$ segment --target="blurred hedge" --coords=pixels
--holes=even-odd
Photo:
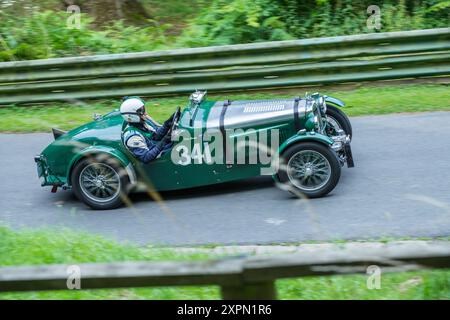
[[[260,41],[334,36],[367,33],[373,31],[368,29],[366,22],[368,17],[367,10],[368,6],[375,4],[380,7],[381,19],[381,32],[434,28],[450,26],[450,0],[431,0],[401,1],[386,0],[379,3],[372,0],[240,0],[214,0],[209,8],[204,10],[192,23],[182,39],[189,46],[203,45],[244,43]]]
[[[11,6],[12,1],[0,0],[0,61],[39,59],[55,57],[157,50],[161,49],[242,43],[354,34],[372,32],[366,27],[367,7],[372,4],[373,0],[311,0],[307,1],[293,0],[192,0],[192,8],[179,0],[166,0],[163,4],[153,0],[141,0],[143,7],[151,7],[151,19],[147,19],[143,27],[142,18],[135,24],[131,24],[132,19],[103,21],[100,27],[95,22],[95,18],[87,13],[82,13],[80,30],[67,28],[67,20],[70,14],[62,10],[64,6],[58,0],[34,1],[26,1],[31,6]],[[399,1],[387,0],[380,3],[382,27],[379,32],[445,27],[449,27],[450,7],[450,0],[431,0]],[[168,21],[170,16],[176,17],[172,21]]]

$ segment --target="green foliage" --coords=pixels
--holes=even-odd
[[[36,231],[26,230],[14,231],[4,226],[0,226],[0,242],[3,244],[0,247],[0,265],[11,265],[64,263],[68,264],[75,263],[101,262],[122,261],[147,260],[180,260],[187,259],[192,260],[205,259],[209,256],[203,253],[181,253],[174,255],[173,251],[165,248],[150,247],[140,248],[131,244],[121,244],[104,238],[104,237],[82,232],[78,232],[68,229],[64,229],[57,231],[53,229],[43,229]]]
[[[120,244],[102,237],[86,233],[75,232],[70,230],[44,230],[34,231],[24,230],[17,232],[5,227],[0,227],[0,265],[56,264],[60,263],[69,264],[95,262],[103,262],[143,260],[195,260],[209,258],[205,253],[176,253],[172,250],[163,248],[141,248],[128,244]],[[5,299],[211,299],[220,297],[218,287],[209,287],[181,287],[105,290],[90,290],[55,292],[5,293],[0,294],[0,300]]]
[[[432,13],[433,12],[444,12],[444,11],[449,9],[450,7],[450,1],[446,0],[442,0],[444,1],[439,1],[439,2],[431,6],[428,10],[428,12]]]
[[[330,91],[325,88],[320,90],[321,93],[340,98],[346,102],[345,112],[351,116],[403,112],[416,112],[446,110],[450,110],[449,88],[445,85],[392,85],[383,87],[364,87],[349,91]],[[68,103],[50,103],[39,106],[21,106],[0,108],[0,131],[7,132],[24,132],[43,131],[50,132],[52,127],[68,130],[90,121],[94,112],[104,114],[118,107],[121,102],[113,100],[104,100],[87,103],[82,105],[75,105]],[[164,121],[175,110],[176,106],[185,106],[187,102],[187,95],[182,97],[159,98],[147,99],[147,107],[150,114],[158,121]],[[298,96],[304,94],[304,89],[291,89],[286,92],[252,92],[245,94],[218,94],[208,96],[213,100],[219,100],[231,97],[236,100],[263,99]]]
[[[93,19],[83,13],[80,19],[81,25],[80,29],[68,27],[67,20],[71,13],[57,13],[53,11],[38,11],[27,16],[12,16],[4,13],[0,13],[0,61],[39,59],[66,56],[71,56],[156,50],[162,47],[169,39],[163,34],[170,25],[161,25],[150,19],[146,27],[125,26],[121,20],[115,21],[101,30],[96,30],[92,28]]]
[[[142,28],[133,26],[128,26],[124,25],[123,21],[119,20],[107,27],[104,33],[107,40],[101,39],[108,44],[105,47],[105,51],[112,53],[121,53],[130,52],[149,51],[163,48],[164,49],[170,38],[165,36],[165,31],[170,28],[170,24],[159,25],[155,20],[148,20],[148,26]]]
[[[373,300],[380,299],[385,300],[408,299],[415,299],[420,300],[427,299],[431,299],[435,300],[440,299],[446,300],[450,299],[450,282],[449,271],[431,271],[429,272],[414,272],[385,274],[381,276],[381,289],[368,290],[366,286],[367,277],[363,275],[322,277],[280,280],[277,284],[286,299],[301,299],[308,300],[325,299],[344,300],[348,299],[357,300]]]
[[[102,237],[86,233],[75,232],[70,230],[40,230],[36,231],[24,230],[17,232],[5,227],[0,227],[0,266],[44,264],[72,264],[94,262],[130,261],[189,260],[201,260],[220,257],[209,253],[183,252],[168,248],[154,247],[140,248],[130,244],[120,244]],[[366,286],[366,275],[329,276],[279,280],[276,284],[280,299],[450,299],[450,270],[433,270],[428,271],[386,274],[382,275],[380,290],[368,290]],[[17,293],[0,293],[0,299],[216,299],[220,298],[218,286],[191,286],[189,287],[165,287],[130,289],[77,290]]]
[[[186,31],[181,40],[186,45],[228,44],[261,41],[334,36],[374,32],[367,28],[367,8],[374,3],[369,0],[311,0],[307,1],[299,0],[280,0],[276,1],[262,0],[255,1],[247,0],[234,0],[230,1],[214,0],[209,8],[207,8],[191,23],[191,27]],[[380,32],[433,28],[449,26],[450,5],[448,0],[395,1],[391,0],[380,3],[381,21],[382,26]]]
[[[193,46],[216,45],[253,42],[264,40],[284,40],[293,38],[286,31],[286,27],[280,16],[281,8],[277,3],[269,0],[256,0],[252,1],[244,0],[216,0],[211,3],[210,7],[205,8],[199,16],[191,22],[191,26],[183,35],[179,42],[183,46]]]
[[[81,29],[72,29],[67,27],[67,19],[72,15],[63,11],[50,11],[58,8],[55,1],[48,0],[43,2],[31,1],[31,8],[27,9],[16,6],[7,10],[0,7],[0,61],[23,60],[68,56],[145,51],[173,48],[232,44],[355,34],[373,32],[367,28],[367,7],[373,3],[369,0],[223,0],[196,0],[191,3],[181,0],[168,0],[163,3],[155,0],[141,0],[142,4],[147,7],[153,18],[134,25],[129,23],[134,19],[105,21],[100,27],[95,23],[94,18],[86,13],[81,14]],[[382,27],[380,32],[445,27],[449,27],[450,0],[431,0],[401,1],[387,0],[380,5]]]

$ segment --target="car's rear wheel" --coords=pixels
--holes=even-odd
[[[314,142],[301,142],[290,147],[281,155],[281,166],[278,175],[280,182],[287,186],[289,190],[295,194],[299,192],[309,198],[315,198],[324,196],[333,190],[339,181],[341,169],[337,155],[332,149],[320,143]]]
[[[336,135],[337,130],[343,130],[347,136],[348,134],[351,139],[353,134],[352,131],[352,127],[349,119],[345,113],[337,107],[327,104],[326,115],[328,125],[327,130],[328,135]]]
[[[76,196],[87,205],[94,209],[99,209],[103,210],[116,208],[123,204],[123,199],[126,195],[128,180],[128,176],[124,174],[125,170],[115,159],[104,155],[86,158],[77,163],[72,172],[71,179],[73,190]]]

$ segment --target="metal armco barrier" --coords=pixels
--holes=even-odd
[[[72,101],[79,99],[117,98],[126,95],[160,96],[190,92],[197,88],[213,91],[227,91],[266,88],[291,87],[307,85],[425,77],[450,75],[450,28],[380,33],[334,37],[185,49],[162,51],[77,57],[0,63],[0,105],[52,101]]]

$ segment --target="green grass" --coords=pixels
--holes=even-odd
[[[63,263],[67,264],[137,260],[194,260],[220,257],[201,253],[183,253],[167,248],[148,247],[142,248],[127,244],[120,244],[94,235],[67,230],[15,231],[5,227],[0,227],[0,265],[21,265]],[[366,288],[366,275],[358,275],[315,277],[282,280],[276,281],[280,299],[450,299],[450,270],[440,270],[389,274],[382,275],[381,290],[370,290]],[[172,287],[129,289],[62,291],[32,292],[22,293],[0,293],[0,299],[216,299],[220,298],[219,288],[215,286]]]
[[[321,93],[339,98],[346,102],[347,106],[344,110],[348,115],[353,116],[407,112],[416,112],[446,110],[450,110],[450,91],[447,85],[437,84],[429,85],[404,85],[360,88],[348,91],[335,91],[323,90]],[[36,106],[17,106],[0,108],[0,132],[48,132],[53,127],[61,128],[66,130],[71,129],[91,120],[93,112],[103,114],[119,107],[121,101],[115,100],[103,100],[80,105],[76,105],[65,103],[52,103]],[[178,97],[147,99],[147,110],[156,119],[161,121],[168,117],[178,106],[184,107],[187,103],[188,95]],[[241,99],[266,99],[282,97],[290,97],[296,95],[304,95],[303,91],[299,89],[297,94],[291,90],[287,93],[259,92],[251,92],[244,94],[231,93],[216,95],[210,95],[209,99],[215,100],[230,98],[234,100]]]

